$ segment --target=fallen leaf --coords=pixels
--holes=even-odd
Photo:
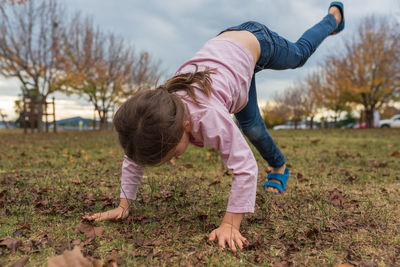
[[[361,260],[360,265],[360,266],[367,267],[377,267],[378,265],[375,261],[371,261],[365,259]]]
[[[392,157],[396,156],[400,156],[400,150],[396,150],[398,151],[394,151],[390,153],[390,156],[394,156]]]
[[[308,230],[305,235],[306,235],[307,238],[312,239],[316,238],[318,236],[319,232],[317,228],[313,228],[309,230]]]
[[[189,164],[182,165],[187,169],[195,168],[194,167],[194,165],[189,163]]]
[[[150,264],[148,263],[150,262],[152,258],[154,253],[153,249],[151,249],[147,255],[146,258],[146,264]]]
[[[26,257],[24,257],[15,262],[12,266],[11,264],[11,267],[21,267],[26,266],[24,265],[28,262],[29,258],[27,255]]]
[[[275,263],[271,266],[276,267],[288,267],[290,266],[288,262],[284,261],[280,262],[273,262]]]
[[[62,255],[52,257],[48,260],[48,264],[47,267],[102,267],[104,266],[101,261],[93,258],[85,258],[82,254],[79,247],[77,246],[71,251],[67,251],[69,250],[64,251]]]
[[[303,181],[306,182],[310,180],[306,178],[302,175],[304,174],[298,173],[297,173],[296,177],[299,181]]]
[[[91,239],[93,239],[99,236],[103,235],[105,229],[102,227],[96,227],[92,225],[83,223],[82,223],[76,227],[88,238]]]
[[[23,241],[14,239],[6,237],[0,239],[0,246],[5,246],[13,252],[15,252],[18,248],[18,247],[22,246],[22,242]]]
[[[355,267],[353,265],[347,264],[337,264],[339,265],[335,265],[335,267]]]
[[[118,253],[118,252],[114,250],[109,254],[105,257],[105,260],[108,265],[109,264],[115,263],[116,265],[118,264],[122,265],[124,262],[121,257]]]
[[[77,178],[72,181],[72,182],[76,184],[80,184],[83,182],[78,178]]]
[[[158,240],[146,240],[143,242],[143,246],[158,246],[162,244],[162,240],[160,239],[156,239]]]
[[[329,201],[332,205],[340,207],[343,207],[344,202],[344,198],[341,191],[340,191],[336,188],[331,191],[329,191]]]

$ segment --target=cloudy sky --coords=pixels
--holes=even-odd
[[[60,0],[66,7],[69,12],[81,11],[85,15],[92,17],[95,23],[106,32],[112,32],[123,37],[127,41],[133,44],[137,52],[144,51],[150,52],[155,60],[161,60],[161,69],[165,70],[166,77],[172,75],[179,66],[192,57],[205,42],[229,26],[237,25],[248,20],[255,20],[265,24],[271,29],[291,41],[296,41],[306,29],[316,23],[326,14],[330,1],[314,0],[283,0],[277,1],[267,0],[166,0]],[[276,71],[268,70],[257,74],[257,84],[258,96],[261,103],[273,97],[276,92],[283,90],[312,71],[326,56],[339,51],[344,39],[354,36],[358,25],[363,17],[374,14],[384,16],[400,17],[400,0],[344,0],[346,24],[345,31],[338,35],[328,37],[311,58],[303,67],[295,70]],[[58,119],[74,116],[93,117],[93,109],[86,99],[73,96],[67,97],[61,94],[54,94],[56,101],[56,111]],[[11,120],[16,117],[13,111],[13,103],[20,93],[20,87],[17,80],[0,78],[0,108]]]

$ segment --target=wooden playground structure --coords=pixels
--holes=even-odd
[[[39,121],[43,121],[44,116],[45,127],[47,134],[49,131],[49,116],[52,116],[53,126],[53,132],[56,133],[57,131],[55,113],[55,99],[53,96],[52,101],[43,100],[37,100],[32,97],[23,97],[23,115],[22,122],[25,134],[29,133],[28,132],[28,128],[30,128],[33,134],[36,127],[39,132],[39,124],[38,126]],[[50,112],[49,110],[49,106],[51,106]],[[30,125],[28,127],[28,121]],[[41,118],[41,120],[37,119]]]

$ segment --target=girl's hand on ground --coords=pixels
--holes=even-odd
[[[114,220],[125,219],[129,214],[129,209],[120,206],[116,208],[108,211],[94,214],[90,215],[88,214],[83,216],[82,218],[88,220],[95,221]]]
[[[248,245],[248,243],[247,239],[243,237],[237,229],[231,224],[222,222],[220,226],[209,234],[209,240],[214,241],[217,237],[218,239],[218,243],[220,247],[225,248],[227,243],[230,248],[231,248],[233,252],[237,251],[236,245],[240,250],[243,249],[244,245]]]

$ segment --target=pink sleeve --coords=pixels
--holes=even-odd
[[[145,167],[137,164],[130,159],[125,155],[124,154],[124,158],[122,168],[121,185],[121,189],[120,198],[126,198],[134,200],[136,199],[136,194],[142,178],[144,173]]]
[[[220,154],[225,166],[233,171],[233,180],[227,210],[228,212],[237,213],[253,213],[254,211],[256,193],[258,169],[256,161],[250,148],[244,137],[228,112],[220,111],[209,109],[206,113],[201,114],[197,119],[192,120],[193,125],[192,133],[199,135],[197,138],[203,138],[205,146],[210,146],[220,151]]]

